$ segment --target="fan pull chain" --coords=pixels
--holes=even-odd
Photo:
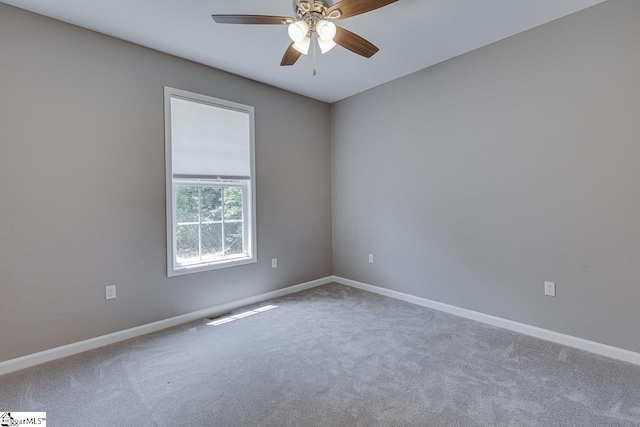
[[[312,51],[313,59],[313,76],[315,76],[317,72],[316,61],[316,53],[317,37],[318,37],[316,32],[317,16],[315,12],[315,0],[310,0],[310,6],[311,16],[313,27],[313,32],[311,36],[311,40],[313,52]]]
[[[317,72],[316,61],[316,54],[317,36],[314,35],[312,38],[312,45],[313,53],[312,51],[313,57],[313,76],[315,76]]]

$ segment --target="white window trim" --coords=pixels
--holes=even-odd
[[[166,186],[166,220],[167,273],[167,277],[172,277],[253,263],[257,262],[256,198],[255,146],[254,107],[165,86],[164,92],[165,126],[165,164]],[[175,227],[175,199],[172,160],[171,97],[182,98],[188,100],[247,113],[250,115],[250,182],[248,186],[249,194],[244,195],[246,205],[243,204],[243,209],[249,216],[247,223],[248,228],[246,232],[248,256],[235,259],[233,258],[199,264],[183,266],[177,266],[175,262],[175,237],[174,233]]]

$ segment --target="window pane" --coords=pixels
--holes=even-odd
[[[198,187],[194,186],[182,186],[177,186],[176,205],[176,219],[177,223],[192,222],[198,222],[198,207],[199,203],[198,196]]]
[[[228,187],[224,189],[224,219],[227,220],[233,219],[236,220],[241,220],[242,218],[243,207],[242,206],[243,201],[242,194],[242,187]]]
[[[202,226],[202,257],[218,257],[222,256],[222,223],[216,224],[206,224]]]
[[[183,263],[191,261],[197,261],[199,258],[199,248],[198,225],[178,225],[176,231],[177,259],[177,263]]]
[[[243,254],[243,227],[241,222],[233,223],[229,223],[225,222],[225,255]]]
[[[202,187],[201,193],[202,197],[202,207],[201,213],[203,222],[214,221],[220,221],[222,218],[222,188],[218,187]]]

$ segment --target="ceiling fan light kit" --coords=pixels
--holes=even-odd
[[[307,55],[313,39],[315,39],[323,55],[338,45],[364,57],[369,58],[378,52],[378,48],[363,38],[341,27],[337,27],[333,21],[344,19],[378,9],[393,3],[399,0],[343,0],[333,4],[327,4],[328,0],[294,0],[294,11],[295,17],[254,15],[211,15],[215,22],[229,24],[288,25],[288,33],[292,42],[282,58],[280,66],[292,66],[302,54]],[[315,74],[315,43],[314,46],[314,76]]]
[[[293,47],[304,55],[308,54],[311,38],[315,32],[318,45],[323,55],[337,45],[333,40],[336,34],[336,25],[332,22],[322,19],[317,22],[311,21],[311,26],[304,20],[299,20],[290,24],[288,28],[288,33],[291,39],[294,43]]]

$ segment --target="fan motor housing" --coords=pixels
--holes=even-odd
[[[314,11],[322,14],[325,10],[333,5],[333,2],[330,0],[314,0]],[[302,15],[305,11],[300,10],[296,1],[294,0],[293,3],[293,8],[295,12]],[[303,4],[309,5],[309,1],[303,0],[299,2]]]

